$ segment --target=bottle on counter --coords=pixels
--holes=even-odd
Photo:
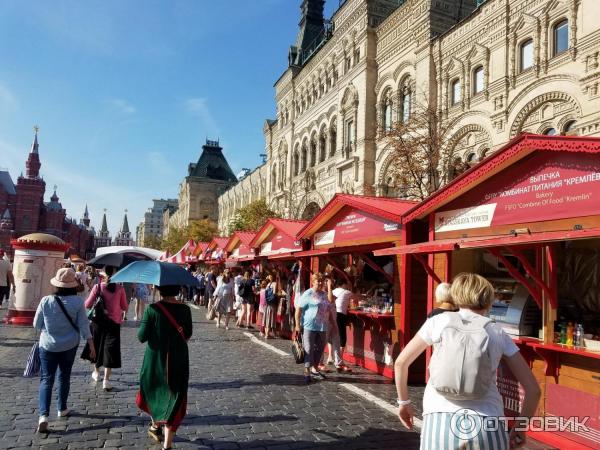
[[[561,322],[559,326],[560,330],[560,336],[559,343],[564,345],[565,344],[567,339],[566,336],[566,324],[562,322]]]
[[[574,338],[574,345],[580,347],[584,346],[584,342],[583,338],[584,332],[583,326],[581,323],[577,324],[576,323]]]
[[[574,329],[573,325],[570,321],[567,326],[566,335],[566,345],[569,346],[573,346],[574,342]]]

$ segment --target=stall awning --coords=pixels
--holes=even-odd
[[[323,249],[314,249],[303,251],[296,252],[294,255],[296,257],[311,257],[328,254],[329,253],[329,249],[325,248]]]
[[[267,259],[272,260],[277,260],[294,259],[298,253],[302,253],[300,252],[282,252],[284,253],[279,253],[275,254],[267,255]]]
[[[526,245],[548,243],[572,240],[597,238],[600,237],[600,227],[580,230],[565,230],[534,233],[474,237],[470,238],[458,238],[419,243],[375,251],[376,256],[400,254],[422,254],[441,253],[461,249],[469,249]]]

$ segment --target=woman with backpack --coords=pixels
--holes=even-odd
[[[87,341],[91,355],[95,357],[95,350],[87,319],[83,301],[77,294],[78,281],[74,269],[60,268],[50,282],[56,289],[54,295],[49,295],[42,298],[38,306],[33,322],[34,328],[41,331],[39,343],[40,365],[39,410],[38,432],[47,432],[53,386],[58,369],[58,398],[57,413],[58,417],[67,417],[70,411],[67,407],[67,401],[69,393],[71,372],[78,346],[81,337]]]
[[[264,333],[265,339],[269,339],[271,329],[274,332],[276,324],[276,314],[279,301],[277,294],[277,283],[270,273],[266,278],[267,284],[265,290],[265,302],[266,304],[263,319]]]
[[[243,326],[244,320],[246,321],[246,328],[251,329],[251,319],[253,310],[255,291],[255,287],[254,280],[251,276],[251,271],[248,269],[244,271],[243,277],[239,280],[238,289],[238,294],[241,298],[241,315],[239,319],[239,326]]]
[[[189,373],[189,355],[187,342],[192,334],[192,319],[189,307],[176,299],[180,286],[157,286],[161,296],[160,301],[148,307],[142,319],[137,335],[140,342],[147,344],[140,373],[140,388],[136,397],[136,405],[151,416],[152,423],[147,434],[157,442],[163,441],[163,449],[170,449],[176,432],[186,414]]]
[[[92,309],[100,294],[103,298],[107,316],[106,320],[99,322],[91,321],[91,329],[96,350],[96,358],[89,358],[94,364],[92,375],[93,382],[97,382],[100,376],[99,371],[104,366],[103,390],[108,391],[113,390],[109,381],[113,368],[121,368],[121,352],[120,337],[121,325],[128,307],[124,286],[109,282],[116,268],[111,266],[105,266],[104,271],[107,276],[106,282],[95,285],[84,304],[87,309]]]
[[[423,398],[423,426],[421,434],[421,450],[444,450],[470,448],[505,450],[521,447],[525,441],[525,432],[504,429],[498,418],[504,416],[503,402],[496,385],[496,371],[502,359],[525,391],[520,417],[530,417],[534,414],[541,394],[539,386],[528,365],[520,354],[517,346],[501,327],[486,317],[494,299],[494,289],[486,279],[476,274],[464,273],[457,276],[452,283],[450,294],[459,311],[439,314],[427,319],[415,337],[407,344],[395,362],[395,378],[398,397],[399,417],[404,426],[412,430],[414,413],[408,394],[407,382],[409,365],[429,346],[435,346],[428,369],[430,375]],[[465,356],[457,359],[458,354]]]
[[[225,269],[222,276],[219,280],[217,287],[214,293],[215,302],[217,302],[216,312],[217,320],[216,327],[220,328],[221,320],[221,316],[225,315],[225,330],[229,329],[228,325],[231,312],[232,312],[235,300],[235,296],[234,292],[235,288],[233,279],[231,276],[229,269]]]

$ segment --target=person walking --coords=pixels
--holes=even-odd
[[[329,355],[329,359],[333,353],[336,371],[348,373],[352,372],[352,369],[347,366],[343,361],[344,350],[347,342],[347,332],[348,318],[347,313],[350,301],[353,295],[349,288],[349,284],[347,280],[342,280],[338,282],[338,286],[331,292],[335,298],[335,315],[339,339],[339,347],[335,349],[335,345],[331,345]]]
[[[150,293],[148,285],[141,283],[135,283],[133,287],[135,302],[135,308],[134,321],[139,321],[143,316],[145,307],[149,302],[149,297]]]
[[[4,299],[9,299],[11,287],[12,286],[13,295],[16,291],[16,287],[12,270],[12,266],[10,262],[1,248],[0,250],[0,308],[1,310]]]
[[[324,289],[325,279],[323,275],[319,273],[315,273],[312,277],[312,287],[306,290],[296,302],[295,323],[295,333],[302,333],[303,345],[305,353],[304,370],[304,377],[307,384],[311,382],[313,377],[316,379],[325,379],[324,375],[318,371],[318,366],[325,346],[327,327],[329,321],[330,309],[330,303],[334,301],[332,291],[332,281],[329,277],[327,280],[326,291]]]
[[[238,287],[238,293],[241,297],[242,309],[239,323],[242,327],[245,319],[247,329],[252,329],[251,323],[254,306],[256,290],[255,289],[255,283],[250,270],[246,269]]]
[[[417,357],[430,346],[435,346],[429,365],[429,378],[423,398],[423,425],[421,433],[421,450],[442,450],[470,448],[505,450],[521,447],[525,441],[524,433],[513,429],[509,433],[500,426],[481,426],[488,420],[502,424],[497,418],[504,416],[503,402],[496,385],[496,372],[501,359],[505,362],[516,379],[524,389],[524,397],[519,417],[530,417],[534,414],[541,395],[538,383],[516,345],[500,326],[485,316],[489,313],[494,299],[494,289],[486,279],[476,274],[462,273],[453,280],[450,293],[459,311],[439,314],[427,319],[413,339],[405,347],[395,361],[395,378],[398,400],[400,420],[405,427],[412,429],[414,413],[408,394],[408,368]],[[466,427],[457,424],[455,415],[459,412]],[[463,429],[480,431],[474,434],[464,433]],[[458,352],[466,357],[455,358]]]
[[[459,310],[454,303],[450,294],[451,284],[443,282],[438,284],[435,291],[435,299],[438,306],[432,309],[432,310],[427,317],[430,318],[436,315],[449,311],[456,312]]]
[[[214,296],[214,292],[217,286],[218,267],[213,266],[207,274],[205,278],[205,304],[208,309],[210,309],[212,300]]]
[[[225,269],[214,293],[214,301],[218,303],[216,310],[216,327],[220,329],[221,321],[221,317],[225,315],[225,330],[229,329],[228,325],[231,313],[233,309],[235,298],[234,290],[235,291],[233,278],[231,276],[229,269]]]
[[[151,416],[152,423],[147,434],[157,442],[163,441],[163,449],[170,449],[177,430],[186,414],[189,373],[189,355],[187,342],[192,335],[192,317],[188,306],[175,299],[180,290],[179,286],[157,286],[161,299],[147,308],[141,321],[137,336],[141,343],[147,343],[139,376],[140,387],[136,397],[136,403],[139,408]]]
[[[108,391],[113,390],[109,380],[113,369],[121,367],[121,356],[120,333],[121,325],[128,307],[124,287],[110,282],[110,278],[115,271],[116,267],[106,266],[103,270],[107,276],[106,282],[95,285],[84,304],[87,309],[92,308],[99,294],[103,297],[108,317],[106,321],[102,323],[91,322],[91,327],[97,358],[90,358],[94,363],[92,378],[95,383],[99,380],[99,370],[104,366],[103,390]],[[81,356],[87,358],[86,352]]]
[[[278,283],[274,280],[273,276],[270,274],[266,277],[267,285],[265,289],[265,308],[263,317],[264,335],[265,339],[269,339],[271,330],[272,330],[275,335],[276,319],[276,314],[279,302],[278,293]]]
[[[79,281],[83,290],[81,291],[81,295],[85,300],[89,294],[91,286],[89,276],[85,269],[84,265],[81,264],[77,266],[77,270],[76,274]]]
[[[57,417],[67,417],[70,412],[67,404],[70,387],[70,377],[80,338],[86,340],[91,358],[95,358],[95,349],[87,318],[83,299],[77,295],[78,281],[74,270],[67,268],[60,268],[50,282],[56,289],[53,295],[49,295],[42,298],[37,308],[33,322],[34,328],[41,331],[39,341],[39,350],[41,366],[41,373],[39,391],[39,409],[38,432],[47,432],[53,385],[58,371]]]

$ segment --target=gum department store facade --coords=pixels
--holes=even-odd
[[[235,210],[252,201],[265,197],[271,208],[290,218],[310,218],[337,192],[371,195],[398,195],[390,168],[394,156],[377,130],[388,128],[391,122],[407,120],[417,101],[435,105],[440,116],[450,124],[446,142],[464,162],[473,163],[500,147],[522,131],[544,134],[575,133],[581,135],[600,135],[600,3],[596,0],[348,0],[335,12],[330,23],[323,20],[323,0],[304,0],[297,43],[290,50],[288,68],[275,84],[277,119],[266,121],[264,128],[267,162],[218,197],[219,228],[225,233]]]

